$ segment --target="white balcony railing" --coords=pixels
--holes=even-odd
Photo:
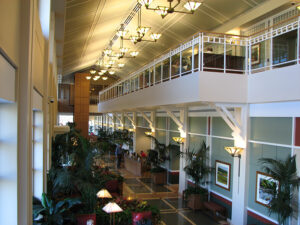
[[[295,17],[284,24],[277,25],[255,34],[250,37],[222,34],[206,33],[202,32],[192,37],[192,39],[158,58],[130,75],[125,79],[118,82],[99,93],[99,103],[105,101],[135,92],[145,88],[185,76],[193,72],[202,71],[207,71],[225,73],[232,73],[242,75],[249,75],[264,71],[292,65],[299,64],[300,58],[299,33],[300,21],[300,17]]]

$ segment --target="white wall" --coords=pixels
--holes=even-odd
[[[13,66],[0,54],[0,102],[3,101],[15,102],[15,78],[16,72]]]

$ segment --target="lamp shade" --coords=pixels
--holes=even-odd
[[[181,144],[185,142],[185,138],[183,137],[173,137],[173,140],[178,143]]]
[[[243,149],[244,148],[236,147],[224,147],[225,150],[233,157],[237,157],[241,154],[240,153]]]
[[[102,208],[104,212],[105,211],[107,213],[115,213],[124,211],[116,204],[117,203],[111,202],[107,204]]]
[[[151,136],[152,134],[152,132],[146,132],[144,133],[148,136]]]
[[[97,194],[97,197],[100,198],[112,198],[111,194],[105,189],[101,189]]]

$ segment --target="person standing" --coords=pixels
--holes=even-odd
[[[117,158],[117,166],[118,170],[120,168],[122,156],[123,150],[121,147],[121,144],[117,144],[115,152],[115,154]]]

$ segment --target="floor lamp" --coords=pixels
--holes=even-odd
[[[117,205],[117,204],[113,202],[109,202],[109,203],[105,205],[102,209],[107,213],[111,215],[112,214],[113,214],[113,225],[115,225],[115,213],[124,211]],[[111,216],[110,217],[110,225],[111,225]]]

